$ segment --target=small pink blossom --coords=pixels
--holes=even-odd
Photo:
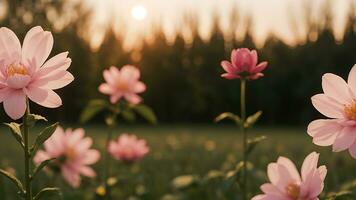
[[[96,150],[90,148],[93,142],[91,138],[87,137],[84,137],[85,133],[83,129],[76,129],[74,130],[68,129],[65,131],[60,127],[58,127],[55,132],[44,144],[44,150],[39,150],[36,154],[34,158],[34,162],[38,165],[45,160],[52,158],[57,158],[53,162],[52,166],[60,170],[61,173],[64,178],[71,186],[76,188],[80,186],[81,179],[79,175],[83,175],[89,177],[95,177],[96,175],[95,171],[88,166],[97,162],[100,157],[100,153]]]
[[[255,80],[265,75],[261,73],[267,66],[267,62],[261,62],[261,63],[257,65],[258,59],[256,50],[251,51],[247,48],[241,48],[239,49],[234,49],[231,54],[231,62],[225,60],[221,62],[221,65],[226,72],[226,73],[222,74],[221,76],[227,79],[247,78],[247,79],[251,80]]]
[[[139,139],[134,135],[123,134],[119,137],[118,137],[117,141],[112,141],[110,142],[108,147],[108,151],[115,159],[127,162],[133,162],[138,160],[142,158],[149,152],[149,148],[146,143],[146,141],[142,139]]]
[[[276,163],[270,163],[268,166],[267,173],[270,183],[266,183],[261,186],[261,190],[265,193],[264,194],[253,197],[252,200],[317,200],[324,187],[324,180],[327,173],[327,170],[325,166],[316,167],[318,163],[319,157],[319,153],[313,152],[306,157],[303,163],[301,170],[301,176],[292,161],[287,158],[283,157],[279,157]]]
[[[62,105],[61,99],[53,90],[61,88],[67,85],[75,79],[67,70],[71,63],[71,59],[67,57],[69,52],[64,52],[57,55],[46,61],[53,47],[53,37],[51,33],[43,30],[40,26],[36,26],[28,31],[21,46],[20,42],[14,32],[5,27],[0,27],[0,102],[3,102],[5,111],[12,119],[19,119],[24,115],[26,108],[26,97],[38,104],[50,108],[55,108]]]
[[[137,104],[142,101],[141,97],[136,94],[144,92],[146,88],[145,84],[139,81],[140,75],[140,71],[136,67],[129,65],[124,65],[120,71],[116,66],[112,66],[108,69],[103,71],[103,75],[106,83],[102,83],[99,87],[99,91],[104,94],[111,95],[110,100],[113,104],[119,101],[123,97],[129,102],[133,104]]]
[[[356,159],[356,65],[354,65],[349,74],[347,83],[339,76],[329,73],[322,76],[322,86],[324,93],[315,95],[311,98],[313,106],[322,114],[332,119],[320,119],[313,121],[309,124],[307,132],[313,139],[313,143],[320,146],[328,146],[332,145],[333,152],[339,152],[348,149],[352,157]]]

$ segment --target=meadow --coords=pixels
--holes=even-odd
[[[114,130],[115,135],[125,132],[135,134],[142,138],[146,139],[151,149],[150,153],[142,160],[133,164],[125,164],[112,160],[114,174],[117,174],[117,182],[113,188],[114,199],[146,200],[205,199],[239,199],[234,183],[229,183],[227,172],[235,169],[241,157],[241,135],[237,127],[225,124],[220,125],[212,124],[206,125],[200,124],[194,125],[158,125],[154,126],[138,125],[129,125],[119,126]],[[348,153],[332,153],[330,148],[321,148],[312,144],[311,137],[306,134],[306,127],[258,127],[248,132],[249,137],[264,135],[268,138],[259,144],[251,154],[249,159],[254,166],[250,170],[249,184],[251,195],[255,195],[261,193],[258,186],[267,181],[266,172],[267,164],[275,160],[280,156],[291,157],[299,169],[303,160],[307,154],[313,151],[320,152],[320,165],[327,165],[328,171],[324,191],[337,191],[356,178],[355,163]],[[96,180],[84,179],[83,183],[79,189],[73,189],[66,185],[60,177],[47,176],[44,171],[34,184],[34,190],[40,186],[58,186],[62,188],[62,198],[68,200],[101,198],[94,192],[98,186]],[[13,170],[20,178],[23,165],[22,154],[8,130],[2,127],[0,136],[1,144],[0,149],[1,167],[6,169],[10,166],[14,166]],[[102,150],[104,146],[107,129],[103,126],[92,126],[84,126],[87,135],[94,137],[94,148]],[[13,185],[1,177],[0,194],[2,200],[8,200],[17,199]],[[101,162],[93,166],[100,177],[102,170]],[[53,196],[48,199],[60,199],[58,196]],[[66,127],[78,127],[75,125],[67,126]]]

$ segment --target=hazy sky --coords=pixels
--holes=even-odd
[[[205,38],[209,38],[212,19],[215,12],[220,18],[220,24],[223,30],[229,30],[228,20],[234,4],[238,10],[235,11],[242,22],[248,15],[252,15],[253,25],[253,33],[258,44],[263,44],[267,36],[272,33],[278,36],[286,42],[290,44],[295,43],[297,39],[305,38],[305,27],[303,27],[304,13],[305,2],[309,3],[313,12],[313,19],[318,20],[319,13],[327,0],[86,0],[89,6],[93,8],[95,12],[95,25],[92,30],[96,35],[95,39],[97,43],[101,41],[101,36],[100,28],[102,31],[108,22],[113,22],[117,31],[125,36],[125,45],[129,48],[136,45],[138,41],[145,37],[149,37],[152,32],[152,24],[157,23],[161,24],[169,38],[174,39],[175,33],[181,32],[189,38],[189,34],[182,25],[182,18],[186,12],[190,12],[197,15],[199,22],[199,32]],[[352,1],[356,4],[356,0],[331,0],[334,19],[334,25],[336,37],[341,40],[346,17]],[[132,9],[138,6],[142,6],[147,14],[140,20],[135,19],[132,13]],[[240,26],[235,33],[238,35],[244,35],[244,29]]]

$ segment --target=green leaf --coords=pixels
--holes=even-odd
[[[254,114],[250,116],[246,119],[245,126],[247,128],[251,127],[255,124],[262,114],[262,111],[259,111]]]
[[[52,159],[48,159],[42,162],[37,166],[36,167],[33,171],[31,178],[33,180],[38,173],[52,161],[56,159],[54,158],[50,158]]]
[[[126,121],[130,122],[134,122],[136,118],[135,114],[132,110],[126,109],[121,112],[122,116]]]
[[[247,143],[248,143],[247,149],[246,150],[246,154],[250,154],[255,148],[259,143],[267,139],[267,137],[265,136],[261,136],[251,139],[249,139]]]
[[[3,123],[10,128],[12,134],[16,140],[22,147],[23,149],[24,147],[24,145],[21,132],[21,125],[13,122],[9,123]]]
[[[24,194],[25,192],[22,184],[15,176],[4,170],[0,169],[0,174],[1,174],[7,178],[12,182],[13,182],[18,189],[19,190],[20,194]]]
[[[96,100],[91,100],[82,112],[80,117],[80,121],[81,123],[85,123],[91,119],[97,114],[110,106],[106,101],[98,99],[94,99]]]
[[[57,195],[61,196],[61,193],[59,188],[45,188],[43,189],[37,194],[36,195],[33,199],[34,200],[38,200],[42,198],[42,197],[46,197],[52,195]]]
[[[36,123],[36,122],[41,120],[46,121],[48,120],[44,117],[40,115],[33,114],[29,114],[27,118],[28,125],[31,127],[33,127]]]
[[[132,109],[149,122],[156,125],[157,121],[156,117],[152,109],[149,107],[143,104],[138,104],[140,105],[132,105]]]
[[[183,176],[179,176],[173,179],[172,183],[172,187],[176,190],[182,190],[190,187],[197,184],[199,182],[199,178],[195,175],[181,175]]]
[[[45,128],[37,137],[33,145],[30,150],[30,155],[33,156],[39,147],[49,138],[50,138],[55,131],[58,125],[58,122],[57,122]]]
[[[225,112],[223,113],[222,113],[214,119],[215,122],[219,122],[225,119],[229,119],[233,121],[237,124],[241,124],[241,118],[238,116],[230,112]]]
[[[327,194],[326,200],[341,200],[345,199],[346,200],[351,198],[349,197],[353,197],[352,199],[354,199],[354,197],[353,193],[350,191],[341,191],[339,192],[332,192]]]

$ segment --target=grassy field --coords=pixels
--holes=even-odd
[[[124,132],[136,134],[140,137],[145,138],[151,148],[150,154],[140,162],[130,165],[112,161],[113,173],[118,175],[118,183],[114,188],[115,199],[163,199],[174,199],[178,196],[184,199],[239,199],[234,193],[239,193],[234,187],[220,190],[220,182],[218,181],[209,186],[205,185],[203,189],[197,187],[179,188],[172,186],[172,181],[175,177],[183,175],[190,175],[196,180],[203,180],[213,170],[218,170],[225,173],[234,168],[241,158],[241,138],[238,130],[235,126],[217,125],[191,125],[187,126],[181,125],[162,125],[158,126],[130,126],[120,127],[115,130],[116,136]],[[265,171],[268,163],[274,161],[280,156],[285,156],[292,159],[299,169],[305,156],[314,150],[321,154],[319,163],[327,165],[328,170],[325,191],[338,191],[342,184],[356,177],[356,163],[347,152],[337,153],[332,153],[329,147],[317,147],[311,143],[311,139],[307,134],[304,128],[275,127],[273,128],[257,128],[249,132],[250,137],[262,135],[267,136],[267,140],[260,144],[250,156],[250,161],[255,165],[251,169],[249,183],[251,195],[259,193],[258,185],[266,181]],[[35,189],[44,184],[63,187],[64,199],[94,199],[95,189],[98,185],[96,180],[84,179],[81,190],[74,190],[65,185],[61,180],[61,178],[43,173],[35,185]],[[7,129],[2,128],[0,138],[0,159],[2,168],[12,167],[18,176],[22,178],[22,174],[17,170],[22,170],[22,153]],[[98,126],[85,127],[87,134],[95,139],[95,148],[102,149],[105,140],[106,128]],[[0,188],[1,200],[9,200],[16,199],[12,194],[15,190],[7,180],[1,179]],[[102,173],[100,162],[95,167],[99,180]],[[200,183],[187,178],[188,182]],[[185,183],[183,178],[183,185],[194,185]],[[227,195],[223,196],[224,191]]]

